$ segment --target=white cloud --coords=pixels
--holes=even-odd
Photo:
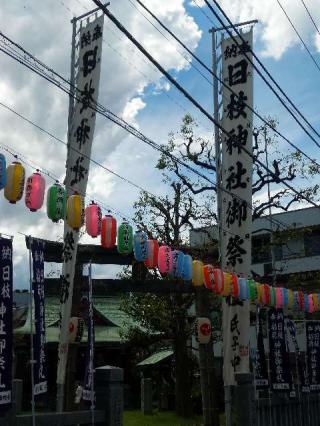
[[[301,43],[276,0],[270,0],[262,3],[261,0],[222,0],[218,3],[234,23],[255,19],[259,19],[259,24],[255,26],[255,31],[257,36],[263,43],[262,54],[267,57],[272,57],[278,60],[290,48],[301,44]],[[320,51],[319,35],[315,37],[315,29],[301,1],[284,0],[280,0],[280,2],[301,35],[308,45],[313,44],[313,40],[316,40],[316,48]],[[316,22],[320,22],[320,9],[318,0],[308,0],[306,3],[309,10]],[[195,6],[206,7],[206,3],[202,0],[190,1],[190,6]],[[209,10],[208,13],[215,19]]]
[[[49,2],[38,0],[29,0],[22,9],[20,1],[13,0],[2,5],[0,12],[3,32],[64,76],[69,76],[71,30],[70,17],[83,13],[94,6],[90,0],[81,0],[65,2]],[[170,89],[161,76],[106,18],[102,59],[102,69],[99,102],[138,126],[138,114],[148,105],[148,96]],[[0,58],[1,75],[0,100],[66,141],[67,125],[68,97],[39,77],[1,53]],[[157,193],[163,193],[164,189],[159,186],[160,175],[153,167],[158,156],[151,148],[147,148],[124,131],[98,115],[92,153],[93,158],[122,175]],[[66,148],[4,109],[0,106],[0,140],[33,161],[36,165],[54,172],[61,180],[64,175]],[[0,231],[16,235],[14,241],[15,287],[27,287],[27,254],[23,237],[18,232],[55,240],[61,239],[63,228],[62,224],[52,224],[46,216],[45,208],[34,214],[27,211],[23,200],[14,206],[8,204],[1,194],[0,207]],[[111,4],[110,9],[165,68],[176,73],[190,65],[174,49],[126,0],[120,0]],[[132,203],[136,200],[139,191],[92,164],[90,171],[88,190],[89,195],[132,216]],[[145,3],[194,50],[197,46],[202,34],[193,18],[187,15],[183,0],[172,0],[168,2],[150,0]],[[157,141],[161,142],[170,129],[163,124],[157,134]],[[53,182],[46,177],[47,187]],[[27,167],[27,176],[34,171]],[[153,88],[146,94],[146,87]],[[7,155],[8,163],[13,160]],[[82,241],[89,241],[87,236]]]

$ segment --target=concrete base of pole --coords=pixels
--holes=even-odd
[[[255,426],[255,420],[256,416],[255,409],[255,398],[253,382],[253,375],[249,373],[236,373],[235,378],[237,385],[235,388],[235,396],[234,394],[236,417],[236,422],[237,426]]]

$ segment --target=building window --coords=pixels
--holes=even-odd
[[[318,229],[313,229],[310,233],[306,232],[304,236],[304,240],[305,252],[306,256],[313,256],[320,255],[320,230]]]
[[[270,238],[270,235],[261,235],[257,236],[253,236],[252,241],[252,264],[272,262],[271,261]]]

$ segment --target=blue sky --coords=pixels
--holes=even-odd
[[[165,82],[118,31],[106,22],[99,101],[139,128],[144,133],[160,143],[166,142],[168,133],[178,129],[185,111],[191,112],[199,122],[199,133],[211,137],[212,124],[202,116],[172,87],[168,92]],[[320,74],[308,56],[274,0],[267,1],[261,9],[261,0],[223,0],[219,2],[234,22],[258,18],[260,23],[255,27],[255,50],[274,77],[315,127],[319,130],[319,112]],[[71,27],[70,20],[73,15],[78,15],[93,7],[92,0],[73,0],[58,2],[51,0],[26,0],[23,9],[19,0],[5,0],[0,12],[3,32],[67,78],[69,73]],[[0,86],[0,100],[66,141],[68,97],[5,56],[0,54],[0,64],[2,75]],[[155,152],[98,116],[93,147],[93,157],[108,167],[159,195],[166,194],[167,188],[162,184],[159,172],[153,168],[158,156]],[[119,0],[111,3],[111,10],[146,47],[208,111],[212,111],[212,88],[196,71],[189,67],[170,44],[146,22],[128,0]],[[0,231],[14,235],[15,287],[27,287],[27,253],[21,232],[54,240],[61,239],[63,224],[53,225],[47,219],[45,209],[33,214],[27,211],[22,201],[15,206],[9,206],[1,196],[0,205]],[[0,140],[43,167],[51,170],[63,180],[66,149],[0,107]],[[198,8],[190,5],[190,0],[145,0],[146,4],[192,49],[209,65],[211,64],[211,37],[208,32],[211,25]],[[91,167],[88,190],[90,196],[131,215],[133,202],[138,198],[138,191],[97,167]],[[260,78],[255,76],[254,104],[260,113],[279,117],[281,131],[300,147],[318,160],[320,151],[303,133],[284,110]],[[315,56],[319,60],[320,40],[299,0],[281,0]],[[316,0],[307,0],[307,4],[316,21],[320,24],[320,10]],[[108,276],[114,274],[114,269],[110,267],[98,273]],[[284,151],[289,148],[285,143],[280,142]],[[83,237],[84,242],[93,242],[87,237]],[[27,176],[35,171],[27,168]],[[53,183],[47,178],[47,187]]]

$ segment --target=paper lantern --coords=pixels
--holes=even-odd
[[[145,262],[145,266],[149,269],[153,269],[157,268],[158,264],[158,261],[159,245],[157,241],[158,240],[148,240],[148,257]]]
[[[6,180],[6,185],[4,189],[4,196],[10,203],[14,204],[20,200],[21,200],[23,193],[25,178],[25,172],[24,168],[20,162],[15,161],[7,167],[6,174],[7,182]]]
[[[264,284],[263,286],[262,299],[262,303],[265,305],[270,305],[271,298],[270,295],[270,286],[268,284]]]
[[[299,308],[300,310],[304,310],[304,294],[300,289],[298,292],[298,302]]]
[[[276,305],[276,294],[275,289],[274,287],[270,287],[270,305],[273,307],[277,306]]]
[[[294,295],[293,291],[289,289],[288,292],[288,308],[292,309],[294,306]]]
[[[197,318],[196,322],[196,326],[197,334],[196,332],[197,341],[201,344],[207,344],[210,342],[211,338],[212,331],[211,322],[209,318],[204,318],[200,317],[202,318]]]
[[[242,277],[240,277],[238,278],[239,292],[239,299],[242,300],[248,300],[249,298],[249,289],[247,281],[247,279]]]
[[[32,176],[28,177],[26,184],[25,201],[26,206],[30,209],[30,211],[34,212],[38,210],[42,207],[44,199],[45,189],[45,180],[41,174],[37,170]]]
[[[203,262],[198,260],[194,260],[193,262],[192,281],[193,285],[196,286],[203,286],[204,281],[203,276]]]
[[[111,249],[114,248],[116,244],[117,230],[117,224],[116,220],[113,216],[109,215],[107,215],[102,218],[101,225],[101,246],[107,249]]]
[[[69,343],[77,343],[81,342],[83,336],[84,330],[84,321],[82,318],[76,317],[72,317],[70,318],[69,327]]]
[[[2,154],[0,154],[0,190],[2,190],[6,185],[7,178],[6,171],[6,160],[4,155]]]
[[[250,279],[249,281],[248,279],[249,289],[250,301],[253,302],[256,300],[257,295],[257,291],[256,284],[254,280]]]
[[[47,215],[53,222],[57,222],[65,217],[66,203],[66,192],[64,188],[58,183],[56,183],[48,189],[47,194]]]
[[[76,193],[73,195],[69,196],[67,200],[66,213],[66,217],[68,225],[73,229],[77,231],[83,226],[84,222],[84,200],[82,196]]]
[[[288,291],[286,288],[282,288],[282,292],[283,304],[284,307],[287,307],[289,302]]]
[[[182,277],[183,269],[184,254],[180,251],[178,250],[174,250],[172,253],[172,273],[173,277],[177,278],[181,278]]]
[[[143,262],[147,260],[148,256],[148,239],[147,234],[141,231],[139,231],[134,234],[133,243],[133,248],[134,254],[136,261],[141,262]]]
[[[183,264],[183,268],[182,279],[185,281],[190,281],[192,280],[193,268],[193,260],[191,256],[189,255],[184,255]]]
[[[231,293],[231,292],[232,274],[228,272],[224,272],[224,286],[222,291],[221,294],[226,297],[230,295]]]
[[[275,288],[276,298],[276,308],[278,308],[278,309],[283,307],[283,301],[282,292],[282,288]]]
[[[313,299],[312,294],[308,295],[308,311],[309,313],[313,313],[314,312]]]
[[[85,211],[85,215],[86,231],[91,237],[96,238],[101,232],[101,220],[102,218],[101,209],[97,204],[92,201],[90,205],[86,207]]]
[[[118,232],[117,249],[120,254],[126,255],[131,253],[133,248],[133,231],[132,227],[129,223],[125,222],[123,222],[118,228]]]
[[[314,311],[318,311],[319,309],[318,295],[316,294],[312,294],[313,304]]]
[[[158,259],[158,267],[161,274],[166,274],[171,272],[172,270],[172,251],[170,247],[165,245],[164,245],[160,247],[159,246]]]
[[[224,274],[222,270],[217,268],[215,268],[214,271],[214,287],[213,289],[214,293],[219,294],[220,294],[223,292],[224,286]]]
[[[232,297],[237,298],[239,298],[240,290],[239,288],[238,277],[236,274],[232,274],[231,285],[231,293]]]
[[[212,291],[213,291],[214,287],[214,267],[211,265],[205,265],[203,268],[204,284],[206,288]]]
[[[304,303],[303,308],[303,309],[305,312],[309,312],[309,299],[308,294],[304,293],[303,296]]]

